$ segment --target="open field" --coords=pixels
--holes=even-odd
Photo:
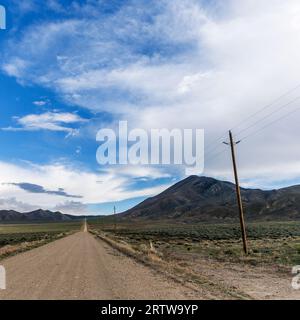
[[[127,234],[137,234],[141,233],[146,236],[152,236],[156,235],[161,237],[174,238],[185,236],[192,239],[203,240],[221,240],[240,239],[240,227],[238,223],[232,223],[228,224],[222,223],[217,224],[207,223],[191,224],[175,223],[171,223],[167,221],[133,221],[117,220],[115,225],[114,219],[109,217],[95,220],[90,220],[89,225],[103,230],[112,231],[116,228],[118,233]],[[273,239],[285,237],[300,237],[300,221],[287,221],[283,222],[255,222],[247,223],[247,233],[249,238],[254,239],[260,239],[269,238]]]
[[[244,293],[244,297],[252,297],[260,299],[277,298],[300,298],[300,293],[291,288],[291,267],[300,264],[300,222],[271,222],[251,223],[247,225],[250,253],[246,256],[242,250],[238,224],[208,224],[190,225],[159,223],[136,223],[120,221],[116,224],[108,219],[89,222],[91,231],[106,237],[129,252],[134,252],[139,257],[157,261],[180,279],[197,283],[201,286],[206,285],[212,286],[219,284],[219,290],[223,290],[229,294],[236,291]]]
[[[13,254],[30,249],[49,242],[58,239],[67,235],[73,232],[80,230],[83,226],[82,221],[78,221],[74,222],[50,223],[21,224],[4,224],[0,225],[0,259],[9,255]]]
[[[242,254],[240,235],[240,228],[238,224],[207,224],[191,225],[159,223],[131,223],[119,222],[115,224],[107,220],[90,221],[90,227],[110,233],[115,238],[124,240],[136,248],[140,246],[149,245],[150,240],[158,251],[162,253],[165,257],[172,256],[176,254],[193,255],[197,254],[203,257],[226,261],[246,262],[254,265],[264,263],[276,263],[279,265],[291,265],[300,264],[300,222],[269,222],[249,223],[247,226],[247,232],[249,241],[250,255],[246,256]]]

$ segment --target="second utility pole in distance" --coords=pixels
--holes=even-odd
[[[114,206],[114,231],[116,234],[117,221],[116,210],[116,206]]]

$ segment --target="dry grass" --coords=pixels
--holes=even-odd
[[[39,247],[48,243],[59,239],[69,235],[73,233],[74,232],[70,232],[66,233],[63,233],[57,234],[54,236],[46,238],[41,240],[31,241],[27,241],[15,244],[9,245],[7,245],[0,247],[0,261],[3,259],[16,254],[26,251]]]
[[[165,260],[163,254],[155,247],[150,240],[149,245],[143,243],[134,247],[123,239],[117,238],[112,234],[91,229],[89,231],[118,251],[146,265],[172,279],[190,288],[197,292],[201,293],[202,296],[206,294],[207,299],[250,299],[250,296],[238,291],[236,288],[222,284],[213,282],[206,277],[197,273],[187,265],[179,264],[178,261],[170,260]]]

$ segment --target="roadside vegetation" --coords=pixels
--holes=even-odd
[[[50,223],[21,224],[0,224],[0,260],[8,256],[24,251],[37,247],[57,239],[61,238],[79,230],[82,228],[82,221],[74,222]]]
[[[143,221],[121,221],[108,217],[100,219],[88,221],[90,232],[118,250],[186,285],[190,285],[199,291],[204,289],[215,297],[227,299],[244,299],[295,298],[295,292],[290,287],[291,275],[291,267],[300,264],[300,222],[269,222],[247,223],[248,240],[250,251],[248,255],[244,255],[240,235],[239,224],[171,224],[166,221]]]
[[[108,219],[102,219],[89,222],[91,228],[97,230],[101,230],[107,233],[116,240],[125,241],[137,250],[142,247],[149,246],[150,241],[155,249],[167,260],[174,259],[195,259],[195,257],[201,257],[210,259],[214,259],[218,261],[247,263],[252,265],[271,264],[282,268],[300,264],[300,222],[269,222],[247,223],[247,230],[250,252],[247,256],[243,254],[240,236],[240,229],[239,224],[197,224],[193,225],[177,224],[169,224],[166,222],[130,222],[118,221],[117,223]]]

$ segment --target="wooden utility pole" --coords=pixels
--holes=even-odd
[[[235,154],[235,145],[239,143],[241,141],[234,142],[233,138],[232,133],[233,132],[229,131],[229,135],[231,151],[233,166],[235,180],[236,192],[237,199],[239,211],[240,224],[241,228],[242,237],[243,243],[243,248],[246,255],[248,252],[247,238],[245,224],[244,218],[243,207],[240,189],[238,176],[237,169]],[[227,144],[229,143],[224,143]]]

